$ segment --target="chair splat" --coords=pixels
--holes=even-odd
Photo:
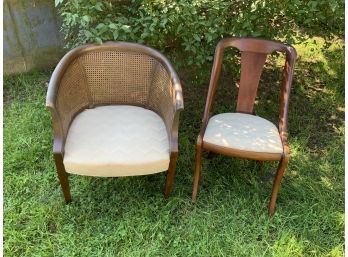
[[[255,99],[256,98],[257,90],[262,71],[266,60],[267,54],[242,51],[241,56],[241,73],[237,104],[237,112],[252,113]]]

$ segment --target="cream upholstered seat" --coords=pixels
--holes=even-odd
[[[113,177],[114,176],[129,176],[150,174],[167,170],[169,165],[169,150],[168,137],[165,125],[160,116],[153,111],[140,107],[125,105],[108,105],[84,110],[74,119],[68,132],[65,148],[64,165],[67,172],[81,175]]]
[[[254,115],[239,113],[221,113],[210,118],[203,138],[203,142],[219,146],[231,148],[245,151],[271,153],[283,153],[283,148],[280,136],[277,127],[269,121],[260,117]]]

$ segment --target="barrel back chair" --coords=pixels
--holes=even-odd
[[[261,161],[269,160],[274,161],[279,161],[278,169],[275,176],[269,207],[269,215],[274,215],[276,200],[281,180],[288,163],[290,153],[287,138],[287,127],[289,98],[296,55],[295,49],[289,45],[274,41],[252,38],[227,38],[220,41],[216,48],[206,104],[203,117],[201,129],[197,139],[196,148],[196,156],[194,180],[194,184],[192,196],[193,201],[196,201],[201,170],[201,157],[203,149],[213,152],[235,157],[238,157]],[[281,87],[278,129],[274,124],[267,120],[252,114],[260,78],[267,55],[276,51],[284,53],[286,57],[283,73],[283,78]],[[241,53],[241,71],[237,102],[236,113],[224,113],[212,116],[211,112],[221,70],[224,49],[232,47],[237,48]]]
[[[55,69],[50,80],[47,95],[46,104],[52,115],[54,139],[53,144],[53,153],[58,175],[66,203],[70,202],[71,198],[68,181],[68,173],[89,176],[107,177],[130,176],[151,174],[168,170],[164,192],[165,197],[169,196],[172,186],[178,152],[178,132],[179,114],[183,107],[183,99],[180,81],[174,69],[166,57],[154,49],[139,44],[123,42],[109,42],[99,45],[86,45],[73,49],[64,56]]]

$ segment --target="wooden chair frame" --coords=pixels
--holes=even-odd
[[[162,113],[158,110],[156,111],[163,119],[167,129],[169,141],[170,161],[164,191],[165,199],[169,196],[172,188],[178,153],[178,135],[179,115],[183,108],[183,100],[182,89],[179,77],[169,61],[166,57],[156,50],[136,43],[118,42],[107,42],[101,45],[93,44],[86,45],[73,49],[67,53],[58,64],[53,73],[50,80],[47,94],[46,105],[51,112],[53,125],[53,153],[58,175],[66,203],[71,202],[71,197],[68,180],[68,174],[65,169],[63,164],[64,152],[64,147],[67,134],[67,130],[63,130],[63,125],[62,118],[57,106],[57,96],[62,79],[70,65],[80,56],[84,54],[96,51],[126,51],[144,54],[153,58],[164,67],[170,79],[171,85],[168,85],[168,90],[172,90],[173,99],[167,104],[172,106],[172,114],[169,118],[167,113]],[[83,105],[73,113],[73,118],[84,109],[94,107],[93,103],[90,102]],[[67,125],[69,127],[73,119],[72,117]]]
[[[261,161],[270,160],[276,160],[280,162],[274,180],[269,208],[269,216],[273,215],[275,210],[276,201],[281,181],[287,166],[290,156],[290,152],[287,139],[288,119],[288,106],[294,68],[294,64],[296,59],[296,51],[292,46],[275,41],[252,38],[227,38],[220,41],[216,47],[205,109],[202,121],[202,125],[197,140],[196,145],[194,183],[192,196],[192,200],[196,202],[201,171],[201,164],[202,152],[204,149],[209,151],[234,157],[238,157]],[[286,57],[283,73],[283,78],[280,96],[280,104],[278,128],[283,147],[283,154],[241,151],[243,150],[232,149],[202,142],[209,121],[216,91],[220,75],[224,49],[231,47],[239,49],[241,53],[241,73],[236,112],[252,114],[254,103],[259,82],[262,71],[267,55],[273,52],[278,51],[284,53]]]

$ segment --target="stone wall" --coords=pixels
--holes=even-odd
[[[26,72],[35,69],[41,69],[48,68],[55,66],[64,53],[63,45],[63,38],[59,31],[60,25],[59,19],[55,9],[53,0],[5,0],[3,3],[3,24],[4,28],[3,35],[3,49],[4,73],[6,74]]]

